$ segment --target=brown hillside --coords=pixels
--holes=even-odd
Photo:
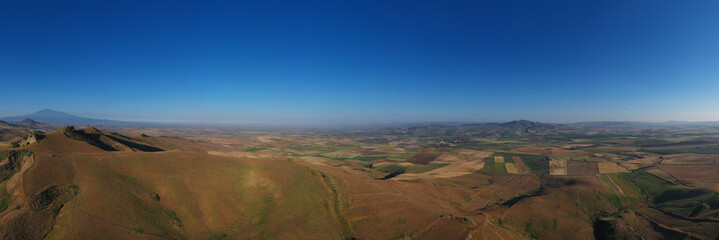
[[[85,142],[106,151],[132,151],[153,152],[162,151],[162,149],[148,145],[138,140],[133,139],[117,133],[112,133],[106,134],[94,127],[89,127],[82,130],[76,130],[71,126],[66,126],[57,131],[59,133],[71,139]]]
[[[203,142],[179,137],[169,136],[152,136],[145,134],[137,134],[132,136],[132,138],[154,146],[156,146],[166,150],[181,150],[186,151],[205,152],[209,150],[225,150],[225,148],[218,144]]]
[[[49,134],[41,141],[26,147],[34,155],[22,161],[22,169],[2,185],[0,190],[8,192],[10,208],[0,212],[0,239],[198,239],[221,238],[233,239],[264,238],[336,239],[343,238],[341,227],[328,207],[331,200],[331,192],[324,184],[321,175],[317,172],[284,160],[274,159],[260,159],[256,160],[228,158],[187,151],[141,152],[117,151],[113,145],[122,141],[106,142],[120,137],[101,133],[95,129],[79,130],[65,128],[61,131]],[[106,150],[94,144],[103,144],[116,150]]]
[[[428,152],[422,152],[420,153],[414,154],[407,162],[415,163],[420,164],[426,164],[433,161],[438,158],[441,154],[442,153]]]
[[[25,136],[30,133],[30,131],[23,129],[6,122],[2,121],[0,121],[0,141],[3,141],[12,142],[20,140]]]

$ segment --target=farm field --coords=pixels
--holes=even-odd
[[[713,153],[657,153],[648,149],[684,141],[692,141],[692,137],[654,136],[645,140],[643,136],[592,139],[588,134],[579,140],[544,140],[516,138],[510,142],[493,139],[447,144],[430,137],[409,136],[367,130],[363,132],[323,131],[200,131],[184,129],[131,129],[63,128],[43,134],[39,142],[15,148],[8,142],[2,146],[0,196],[0,235],[4,239],[29,238],[70,239],[85,236],[128,239],[280,239],[291,238],[314,239],[461,239],[492,236],[513,239],[585,239],[608,234],[615,237],[650,236],[661,238],[688,236],[700,239],[719,238],[719,166]]]

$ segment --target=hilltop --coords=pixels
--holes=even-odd
[[[151,146],[139,140],[133,139],[118,133],[112,132],[107,134],[94,127],[89,127],[81,130],[77,130],[72,126],[66,126],[57,131],[55,134],[61,134],[61,135],[74,140],[82,141],[106,151],[134,151],[153,152],[162,151],[162,149]]]
[[[196,151],[153,151],[160,149],[142,141],[155,138],[148,135],[139,135],[143,140],[131,138],[117,133],[105,133],[96,128],[77,129],[69,126],[48,134],[41,141],[1,154],[0,159],[2,169],[0,183],[0,238],[5,239],[248,239],[274,238],[333,239],[343,238],[341,226],[328,206],[331,196],[319,172],[281,159],[239,159],[215,156]],[[171,145],[188,143],[178,138],[161,138],[157,141]]]

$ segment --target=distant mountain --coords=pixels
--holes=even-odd
[[[386,134],[401,135],[407,135],[419,137],[424,137],[437,136],[461,138],[468,137],[491,137],[508,138],[528,136],[548,136],[564,134],[572,134],[583,133],[584,129],[576,127],[571,127],[559,124],[554,124],[535,122],[523,120],[501,123],[485,123],[469,124],[454,126],[435,124],[410,127],[406,129],[396,128],[389,128],[380,131]]]
[[[52,127],[52,132],[62,126],[69,126],[73,125],[105,127],[176,127],[207,127],[207,125],[199,124],[181,124],[159,123],[143,122],[121,121],[105,119],[100,119],[77,116],[49,109],[45,109],[34,113],[26,115],[7,117],[0,117],[0,120],[9,122],[10,124],[17,125],[31,125],[39,123],[42,124],[46,124],[57,125]],[[38,128],[42,130],[46,128]]]
[[[58,126],[44,123],[41,123],[29,118],[27,118],[23,120],[22,121],[13,123],[12,125],[23,128],[30,129],[38,130],[51,131],[58,129]]]
[[[719,126],[719,122],[715,121],[696,122],[682,121],[651,122],[627,121],[595,121],[591,122],[579,122],[566,124],[567,126],[580,127],[590,128],[609,129],[627,129],[650,128],[675,127],[709,126]]]
[[[26,115],[0,118],[0,120],[6,121],[18,126],[32,128],[27,126],[38,126],[38,124],[47,124],[56,125],[60,126],[73,125],[102,126],[123,127],[150,127],[161,126],[162,124],[135,122],[119,121],[104,119],[99,119],[77,116],[49,109],[45,109],[34,113]],[[58,128],[54,126],[54,130]]]
[[[469,124],[454,126],[438,124],[433,124],[403,128],[387,128],[377,131],[382,134],[421,137],[439,137],[446,140],[459,142],[475,138],[525,139],[564,138],[575,136],[598,135],[613,135],[617,134],[632,135],[665,134],[679,130],[693,129],[699,131],[714,131],[719,130],[719,122],[665,122],[659,123],[623,121],[585,122],[564,124],[543,123],[523,120],[500,123],[485,123]]]
[[[40,122],[51,124],[64,125],[76,124],[89,125],[101,124],[113,121],[109,120],[103,119],[98,119],[83,117],[76,116],[62,112],[56,111],[49,109],[45,109],[34,113],[26,115],[0,118],[2,120],[12,122],[20,122],[26,119],[31,119],[35,121]]]
[[[612,129],[628,129],[646,127],[651,127],[650,123],[643,122],[621,121],[596,121],[592,122],[583,122],[571,123],[567,124],[568,126],[579,127],[591,128]]]
[[[0,141],[8,141],[12,142],[28,136],[30,133],[37,132],[50,132],[54,131],[58,129],[58,127],[54,125],[46,124],[37,122],[31,119],[26,119],[20,122],[10,123],[4,121],[0,121]]]

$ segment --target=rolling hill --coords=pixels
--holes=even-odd
[[[30,131],[20,128],[10,123],[2,121],[0,121],[0,141],[13,142],[21,139],[25,136],[27,136],[30,132]]]
[[[46,135],[41,141],[10,152],[9,165],[3,163],[10,177],[0,183],[0,192],[4,208],[0,210],[0,239],[224,239],[279,238],[332,239],[343,238],[341,227],[328,206],[331,194],[320,174],[313,170],[281,159],[239,159],[214,156],[199,152],[178,150],[162,151],[139,140],[112,133],[106,134],[94,128],[77,130],[71,127],[66,127]]]

